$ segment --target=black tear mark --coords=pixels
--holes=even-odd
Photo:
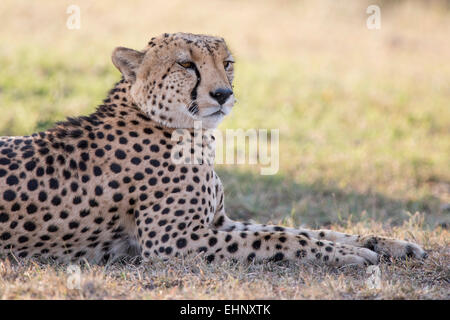
[[[192,100],[196,100],[197,96],[197,89],[201,81],[201,77],[200,73],[197,68],[195,64],[193,62],[193,69],[196,75],[197,79],[196,85],[194,87],[191,93],[191,98]]]

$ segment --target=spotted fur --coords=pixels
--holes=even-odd
[[[245,261],[256,260],[287,260],[316,262],[334,265],[377,263],[379,255],[425,257],[424,251],[416,244],[373,236],[354,236],[327,230],[314,231],[236,222],[225,215],[223,186],[210,161],[199,164],[173,164],[171,153],[177,142],[172,140],[173,132],[179,128],[192,129],[195,120],[201,120],[205,128],[214,128],[230,112],[235,100],[232,93],[233,71],[233,59],[222,38],[178,33],[153,38],[142,52],[118,47],[113,54],[113,62],[123,75],[96,112],[88,116],[70,118],[47,131],[23,137],[0,137],[0,253],[18,258],[43,257],[65,262],[83,259],[93,262],[99,262],[125,255],[139,255],[145,260],[155,256],[169,257],[201,252],[209,262],[232,258]],[[203,139],[204,147],[213,152],[211,139]]]

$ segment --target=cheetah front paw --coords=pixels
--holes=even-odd
[[[370,236],[363,239],[364,247],[374,251],[381,255],[390,257],[399,258],[404,258],[409,257],[419,259],[424,259],[428,256],[426,252],[417,244],[401,240],[379,237],[374,236]]]

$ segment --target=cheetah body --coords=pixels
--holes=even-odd
[[[178,142],[172,138],[175,131],[185,128],[194,139],[194,122],[201,120],[205,128],[214,128],[231,109],[234,103],[232,92],[233,60],[222,38],[178,33],[153,38],[142,52],[118,47],[113,54],[113,62],[124,76],[93,115],[68,120],[47,131],[24,137],[0,137],[0,253],[20,258],[43,257],[65,262],[85,259],[96,263],[125,255],[139,255],[145,260],[155,256],[171,257],[194,253],[203,253],[209,262],[230,258],[242,260],[282,260],[311,261],[335,265],[377,263],[379,254],[421,257],[426,255],[420,246],[403,241],[372,236],[348,235],[328,230],[304,230],[236,222],[225,215],[223,187],[210,160],[197,164],[177,164],[172,161],[172,153]],[[210,152],[214,151],[210,138],[204,135],[200,144]]]

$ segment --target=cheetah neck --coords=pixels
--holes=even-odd
[[[203,151],[207,150],[211,159],[211,153],[215,154],[215,141],[213,133],[209,130],[197,129],[192,128],[186,129],[179,129],[166,126],[155,120],[140,109],[134,101],[130,93],[131,84],[122,78],[109,92],[107,98],[103,100],[103,104],[98,107],[95,112],[87,116],[82,116],[74,118],[69,117],[66,121],[57,123],[55,127],[45,132],[37,133],[32,135],[41,139],[48,140],[55,145],[59,143],[63,146],[74,138],[78,138],[88,132],[88,136],[94,139],[94,132],[102,130],[105,126],[118,127],[117,129],[123,131],[128,131],[138,129],[142,126],[149,127],[162,132],[165,137],[171,137],[173,141],[179,142],[184,139],[198,142],[195,137],[200,133],[201,137],[201,146],[208,149],[202,149]]]

